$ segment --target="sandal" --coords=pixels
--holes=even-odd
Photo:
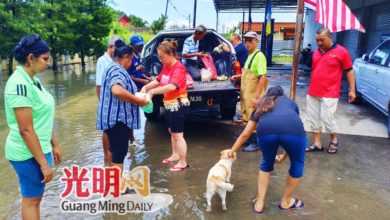
[[[304,202],[298,199],[299,198],[294,198],[295,201],[294,202],[290,207],[286,208],[281,207],[281,203],[278,203],[278,204],[277,208],[282,211],[286,211],[290,209],[299,209],[304,207]],[[298,202],[301,201],[301,203],[298,207]]]
[[[338,143],[330,142],[327,150],[327,153],[332,154],[336,154],[338,149]],[[332,144],[334,147],[331,147]]]
[[[178,166],[178,164],[176,164],[176,165],[170,168],[169,171],[176,172],[182,171],[185,170],[185,169],[191,167],[187,164],[186,166],[182,167]]]
[[[258,198],[254,198],[252,201],[252,205],[253,209],[254,212],[259,215],[262,214],[263,214],[263,210],[259,211],[256,211],[255,206],[257,199]]]
[[[161,162],[164,164],[170,163],[178,160],[174,160],[167,158],[166,158]]]
[[[314,144],[310,145],[309,147],[307,147],[305,151],[308,152],[321,152],[325,149],[322,147],[320,148]]]

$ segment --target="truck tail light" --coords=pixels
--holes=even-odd
[[[235,60],[234,65],[234,70],[233,68],[234,72],[234,76],[235,75],[241,74],[241,68],[240,64],[238,60]]]

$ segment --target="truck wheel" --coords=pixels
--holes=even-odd
[[[144,112],[146,118],[151,121],[157,121],[160,117],[160,105],[155,102],[154,103],[153,107],[153,111],[152,113],[148,113]]]
[[[235,105],[232,107],[228,107],[221,105],[220,106],[220,112],[222,119],[226,119],[231,120],[234,116],[236,112],[236,105]]]

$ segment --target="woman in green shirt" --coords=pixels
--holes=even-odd
[[[50,54],[50,47],[37,35],[30,35],[22,38],[14,49],[15,58],[20,64],[8,80],[4,91],[5,108],[7,123],[10,130],[6,140],[5,149],[6,159],[10,161],[18,176],[20,188],[22,196],[22,219],[40,219],[40,202],[43,195],[45,184],[49,182],[53,177],[51,153],[53,152],[55,165],[59,164],[61,160],[61,155],[57,141],[53,132],[54,113],[55,107],[54,99],[41,84],[39,80],[35,75],[48,69]]]

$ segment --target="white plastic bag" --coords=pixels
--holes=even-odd
[[[136,96],[147,101],[148,102],[150,102],[151,101],[150,96],[150,95],[146,93],[136,92],[135,95]]]
[[[200,72],[201,76],[201,81],[203,82],[207,82],[211,81],[212,77],[212,71],[209,69],[202,68]]]

